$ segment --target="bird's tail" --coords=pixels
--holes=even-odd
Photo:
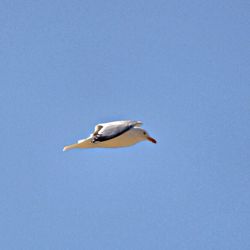
[[[76,144],[72,144],[64,147],[63,150],[64,151],[76,148],[79,148],[79,144],[77,142]]]

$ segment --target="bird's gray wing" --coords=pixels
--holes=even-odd
[[[103,127],[103,125],[99,124],[95,126],[95,129],[92,135],[92,136],[96,136]]]
[[[142,123],[138,121],[121,121],[117,122],[114,122],[102,124],[100,124],[98,125],[103,127],[95,133],[93,135],[92,141],[93,143],[106,141],[114,138],[117,137],[126,132],[132,128],[136,126],[140,126]]]

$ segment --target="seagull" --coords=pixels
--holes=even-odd
[[[97,124],[94,131],[88,138],[80,140],[77,143],[66,146],[63,149],[63,151],[76,148],[109,148],[126,147],[131,146],[137,143],[142,141],[147,140],[153,143],[158,143],[155,139],[149,136],[149,135],[145,130],[141,128],[142,122],[140,121],[124,120],[126,121],[115,121],[101,124]]]

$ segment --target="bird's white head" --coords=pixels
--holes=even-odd
[[[142,140],[147,140],[151,142],[156,144],[157,142],[155,139],[150,136],[149,135],[144,129],[137,127],[133,129],[137,130],[136,131],[137,136]]]

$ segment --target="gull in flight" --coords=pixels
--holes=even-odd
[[[149,136],[149,135],[145,130],[141,128],[142,122],[136,121],[126,120],[128,121],[117,121],[106,123],[99,124],[95,126],[95,130],[88,138],[80,140],[77,143],[63,147],[63,151],[76,148],[111,148],[124,147],[131,146],[141,141],[147,140],[153,143],[158,143],[155,139]]]

